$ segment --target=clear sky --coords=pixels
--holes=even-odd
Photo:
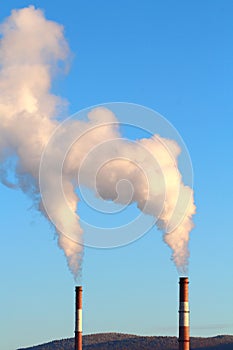
[[[12,9],[33,5],[44,10],[46,18],[64,25],[66,38],[73,53],[70,72],[54,81],[53,92],[69,100],[69,114],[93,105],[114,101],[130,102],[143,105],[157,111],[169,120],[178,131],[187,145],[193,164],[195,200],[197,211],[194,228],[191,234],[189,275],[190,281],[191,336],[208,336],[220,334],[233,334],[233,241],[231,221],[233,214],[232,158],[233,138],[233,87],[233,4],[231,0],[155,1],[151,0],[143,1],[122,0],[114,1],[80,1],[68,0],[64,2],[10,0],[1,4],[0,13],[1,22],[10,14]],[[9,350],[73,336],[74,324],[74,280],[68,269],[63,252],[58,248],[53,230],[46,220],[33,208],[31,200],[22,193],[5,187],[0,184],[1,206],[0,216],[1,224],[0,267],[1,284],[0,293],[0,349]],[[82,272],[82,281],[84,292],[84,333],[105,332],[109,331],[150,335],[177,335],[178,305],[178,272],[170,259],[171,251],[162,240],[161,233],[154,228],[135,242],[124,247],[106,250],[90,248],[85,249]]]

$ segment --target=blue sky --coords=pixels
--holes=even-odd
[[[191,253],[189,270],[190,282],[191,336],[207,336],[221,334],[233,334],[233,240],[231,223],[233,211],[232,121],[233,105],[232,101],[233,61],[233,5],[231,1],[200,0],[196,1],[117,1],[80,1],[69,0],[62,2],[34,1],[33,5],[43,9],[47,18],[64,25],[65,35],[73,53],[73,60],[69,74],[58,78],[54,83],[53,91],[69,100],[69,114],[92,105],[114,101],[130,102],[144,105],[159,112],[171,122],[183,138],[189,150],[193,165],[195,198],[198,213],[195,217],[195,229],[191,232],[190,249]],[[1,220],[0,273],[1,277],[0,300],[0,323],[1,331],[0,348],[9,350],[72,336],[74,328],[74,280],[68,269],[62,252],[57,246],[53,230],[43,217],[33,209],[31,200],[19,191],[13,191],[0,184],[1,202]],[[82,280],[84,292],[84,333],[115,331],[129,333],[155,335],[177,335],[178,299],[178,274],[170,258],[171,252],[162,240],[161,233],[153,229],[134,243],[121,248],[107,250],[90,248],[85,249],[83,265]],[[28,6],[33,2],[10,0],[1,5],[1,22],[13,9]]]

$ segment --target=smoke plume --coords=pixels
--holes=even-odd
[[[164,233],[164,240],[172,250],[172,256],[177,268],[182,270],[186,268],[189,254],[188,249],[189,234],[193,226],[192,217],[195,211],[192,189],[183,183],[181,174],[178,169],[179,145],[174,141],[163,138],[158,135],[132,142],[122,137],[116,116],[108,109],[103,107],[95,108],[89,113],[87,121],[70,120],[62,125],[56,118],[67,103],[50,92],[53,77],[68,65],[70,54],[69,48],[63,34],[63,28],[56,23],[45,19],[43,12],[31,6],[20,10],[14,10],[9,18],[1,25],[0,62],[1,69],[0,76],[0,159],[1,163],[0,178],[3,184],[12,188],[19,188],[33,198],[39,209],[55,226],[59,245],[64,251],[70,270],[77,277],[82,257],[83,232],[78,215],[78,197],[75,189],[81,185],[92,189],[97,197],[126,205],[136,202],[138,207],[143,213],[154,216],[157,220],[157,225]],[[39,175],[41,160],[44,150],[50,160],[47,165],[41,193],[39,186]],[[62,170],[62,185],[64,197],[56,190],[60,185],[60,174]],[[8,170],[14,168],[14,181],[9,181]],[[55,132],[56,136],[51,143],[51,138]],[[63,163],[64,149],[66,150],[66,156]],[[62,163],[62,169],[57,165]]]

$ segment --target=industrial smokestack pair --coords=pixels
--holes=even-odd
[[[189,322],[189,307],[188,290],[188,286],[189,282],[187,277],[180,277],[179,307],[179,350],[190,350]],[[76,300],[75,331],[75,350],[82,350],[82,287],[77,285],[76,290]]]

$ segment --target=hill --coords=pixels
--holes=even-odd
[[[149,350],[178,350],[178,342],[176,337],[154,336],[140,336],[116,333],[104,333],[102,334],[97,334],[85,335],[83,338],[83,349],[86,350]],[[233,350],[233,336],[225,335],[220,335],[220,336],[205,338],[195,337],[191,337],[191,349],[202,350]],[[48,343],[18,350],[74,350],[74,341],[73,337],[68,339],[57,340]]]

